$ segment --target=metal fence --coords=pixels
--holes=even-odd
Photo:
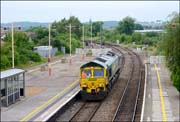
[[[50,53],[51,51],[50,55],[53,56],[55,55],[58,50],[58,48],[53,48],[52,46],[48,47],[50,46],[37,46],[39,47],[34,47],[34,51],[38,53],[40,55],[44,57],[48,57],[49,55],[49,47],[50,49]]]

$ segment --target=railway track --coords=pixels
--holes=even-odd
[[[143,88],[141,84],[141,81],[143,81],[143,74],[144,76],[142,69],[143,68],[141,60],[139,56],[131,50],[123,47],[121,47],[118,45],[106,44],[106,46],[114,48],[112,49],[123,54],[123,52],[128,52],[128,57],[129,57],[131,61],[131,65],[130,67],[132,68],[126,71],[130,76],[127,81],[121,82],[123,81],[118,81],[118,82],[120,89],[114,88],[115,91],[116,89],[119,96],[109,99],[113,94],[117,94],[115,93],[117,92],[113,91],[112,95],[108,95],[103,101],[89,102],[85,102],[80,106],[79,107],[77,111],[70,116],[68,120],[64,120],[67,121],[132,121],[136,120],[138,121],[140,120],[141,108],[141,102],[142,100],[138,98],[144,95],[140,92]],[[108,102],[104,105],[109,105],[109,103],[116,103],[111,105],[110,108],[112,105],[115,109],[110,111],[106,111],[102,113],[102,109],[100,113],[99,110],[104,107],[102,104],[106,103],[104,102]],[[122,63],[125,64],[125,58]],[[116,83],[115,83],[113,87],[115,87]],[[115,101],[117,102],[113,102],[113,100]],[[96,116],[98,116],[98,120],[97,118]],[[63,120],[64,119],[60,120],[63,121]]]
[[[133,60],[131,73],[130,73],[131,75],[128,80],[128,82],[125,88],[121,98],[119,102],[119,104],[117,108],[113,118],[112,121],[133,121],[135,120],[137,108],[139,95],[141,86],[142,76],[142,63],[140,58],[137,54],[132,51],[128,49],[124,48],[128,53],[130,56],[131,54],[131,60]],[[137,118],[136,120],[138,120]]]
[[[100,106],[101,104],[101,102],[85,102],[77,112],[69,121],[69,122],[76,121],[91,121],[92,118]]]
[[[87,122],[91,121],[94,116],[99,108],[103,102],[104,101],[97,101],[93,102],[85,102],[81,107],[73,116],[69,121],[69,122],[76,121],[89,121]],[[123,58],[122,65],[123,65],[120,71],[121,73],[123,68],[125,61],[124,63],[124,59]],[[115,50],[123,54],[122,51],[117,48],[115,48]]]

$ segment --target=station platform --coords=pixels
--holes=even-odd
[[[176,88],[175,88],[170,80],[170,73],[168,69],[166,68],[165,63],[162,62],[157,64],[150,62],[150,64],[147,64],[147,78],[145,92],[146,92],[145,96],[143,112],[141,119],[143,121],[180,121],[180,109],[179,111],[180,105],[180,95]]]
[[[72,63],[70,66],[69,62],[63,63],[62,64],[61,59],[51,63],[51,73],[47,70],[42,71],[40,67],[37,67],[34,69],[27,70],[25,78],[26,78],[25,89],[25,97],[21,98],[22,99],[14,104],[13,104],[8,107],[1,107],[1,121],[45,121],[60,108],[79,92],[79,83],[78,79],[79,75],[79,67],[86,62],[87,62],[92,59],[99,55],[102,51],[102,49],[98,49],[94,51],[94,55],[92,56],[86,56],[83,60],[82,55],[76,54],[77,55],[72,55]],[[69,57],[63,57],[61,58],[66,58],[66,60],[69,60]]]

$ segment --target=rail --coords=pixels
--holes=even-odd
[[[130,56],[131,54],[131,59],[134,60],[132,65],[131,76],[128,80],[128,82],[125,89],[124,90],[123,94],[119,102],[119,104],[117,108],[112,121],[120,121],[118,120],[127,121],[134,121],[135,117],[136,111],[138,100],[139,93],[140,89],[141,82],[142,78],[141,80],[142,75],[141,68],[142,63],[139,56],[135,53],[132,51],[128,49],[123,49],[129,52],[128,53]],[[129,85],[134,79],[133,80],[133,75],[135,71],[135,66],[137,69],[138,67],[139,80],[138,82],[138,86],[135,88],[133,89],[137,89],[137,91],[135,97],[133,111],[129,112],[127,116],[126,113],[127,115],[126,111],[128,111],[128,110],[124,110],[125,109],[126,109],[127,103],[125,99],[127,99],[129,94],[128,93],[131,89],[132,91],[131,85]],[[139,66],[137,67],[137,64],[135,64],[135,60],[138,60],[139,64]],[[121,111],[123,109],[125,112],[124,113]]]

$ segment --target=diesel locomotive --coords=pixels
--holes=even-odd
[[[110,91],[111,90],[114,83],[118,78],[120,73],[120,70],[122,66],[123,55],[122,54],[118,54],[112,51],[108,51],[106,54],[102,54],[89,62],[85,64],[80,67],[80,79],[79,77],[80,85],[80,91],[82,99],[87,100],[102,100]]]

